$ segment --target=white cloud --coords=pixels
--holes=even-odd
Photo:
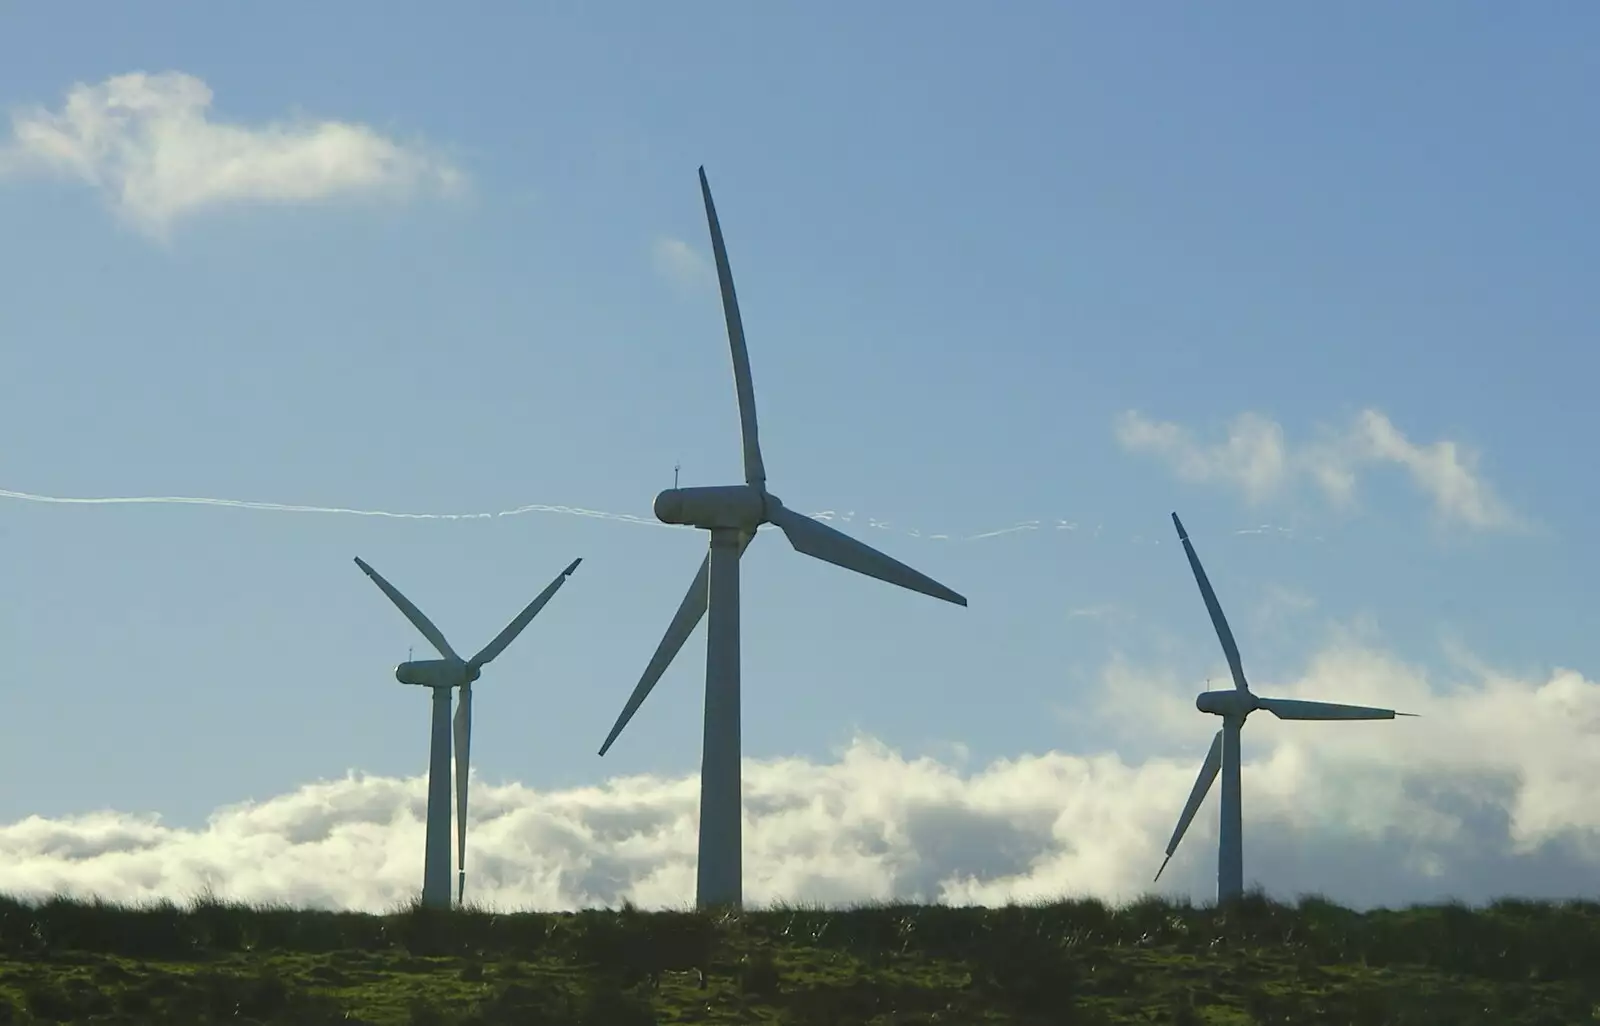
[[[1198,443],[1189,430],[1173,423],[1152,421],[1132,410],[1117,418],[1116,429],[1118,440],[1126,448],[1153,452],[1166,458],[1181,478],[1197,482],[1224,481],[1241,486],[1251,501],[1258,501],[1280,488],[1287,471],[1286,447],[1281,426],[1255,413],[1240,414],[1230,426],[1228,437],[1224,442],[1209,446]]]
[[[1117,439],[1125,449],[1152,454],[1164,460],[1181,479],[1198,483],[1224,483],[1240,487],[1249,503],[1257,503],[1280,494],[1300,478],[1312,481],[1336,506],[1353,505],[1361,471],[1384,464],[1404,470],[1414,486],[1430,499],[1438,516],[1480,529],[1519,527],[1522,523],[1479,474],[1479,455],[1448,439],[1424,446],[1412,442],[1381,412],[1367,408],[1342,429],[1324,429],[1317,441],[1291,448],[1279,423],[1254,412],[1241,413],[1231,422],[1226,440],[1209,443],[1199,440],[1193,431],[1176,423],[1155,421],[1132,409],[1117,416],[1114,426]]]
[[[1396,706],[1423,718],[1371,723],[1287,723],[1257,712],[1245,733],[1246,878],[1281,896],[1317,891],[1357,908],[1456,897],[1477,902],[1508,893],[1553,898],[1590,893],[1600,864],[1600,806],[1590,799],[1600,768],[1600,684],[1562,669],[1540,681],[1491,675],[1451,686],[1437,686],[1426,673],[1345,638],[1313,659],[1299,681],[1259,688],[1263,694]],[[1027,754],[972,769],[964,758],[910,758],[860,738],[832,761],[746,760],[746,898],[756,904],[782,899],[839,903],[888,898],[993,903],[1076,893],[1124,900],[1145,892],[1215,726],[1174,674],[1138,672],[1121,665],[1106,675],[1106,706],[1085,702],[1080,715],[1101,720],[1098,737],[1125,735],[1156,757],[1132,759],[1108,752]],[[268,801],[219,810],[200,830],[171,829],[152,819],[110,812],[53,820],[34,817],[0,829],[0,891],[38,895],[59,890],[124,899],[188,898],[210,884],[221,896],[380,910],[411,896],[420,882],[423,781],[354,777],[311,785]],[[558,908],[631,899],[645,907],[681,906],[693,899],[696,780],[641,776],[562,792],[475,784],[468,866],[469,894],[499,907]],[[1214,890],[1216,795],[1212,793],[1158,889],[1208,899]]]
[[[464,184],[460,171],[414,147],[405,146],[364,125],[345,122],[299,120],[250,126],[209,119],[213,93],[203,80],[180,72],[136,73],[113,76],[98,84],[75,83],[60,111],[35,108],[13,111],[11,140],[0,152],[0,174],[41,173],[79,180],[100,191],[117,213],[151,236],[162,237],[176,219],[228,203],[303,203],[341,196],[376,195],[397,199],[426,186],[450,191]]]
[[[1290,622],[1309,613],[1316,605],[1315,599],[1303,591],[1275,583],[1267,583],[1262,599],[1252,611],[1255,630],[1268,633],[1283,629]]]
[[[688,287],[696,287],[716,284],[716,275],[713,264],[685,241],[669,237],[660,237],[652,244],[652,258],[657,270],[677,284]]]
[[[1474,527],[1510,526],[1516,520],[1477,472],[1478,454],[1463,449],[1453,441],[1443,440],[1424,446],[1410,442],[1382,413],[1366,409],[1357,417],[1357,426],[1351,433],[1355,460],[1384,461],[1399,465],[1408,471],[1415,485],[1431,497],[1439,510]]]

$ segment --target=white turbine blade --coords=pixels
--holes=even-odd
[[[1197,777],[1196,781],[1165,852],[1165,858],[1155,877],[1157,881],[1172,857],[1186,831],[1204,800],[1221,767],[1223,733],[1220,729],[1215,736]]]
[[[420,610],[362,559],[356,557],[355,562],[391,600],[436,649],[445,658],[459,663],[460,659],[439,630]]]
[[[603,757],[635,713],[706,613],[708,600],[709,553],[703,560],[695,577],[648,665],[598,753]],[[741,535],[740,556],[754,537],[753,533]]]
[[[1241,691],[1248,691],[1238,647],[1208,578],[1177,514],[1173,511],[1172,519],[1225,653],[1236,688]]]
[[[457,866],[458,870],[458,906],[464,893],[466,832],[468,801],[468,778],[470,767],[470,757],[472,692],[470,683],[464,683],[461,688],[460,702],[453,723],[453,744],[455,761],[456,821],[458,844]]]
[[[1397,716],[1414,716],[1415,714],[1399,713],[1391,709],[1289,699],[1261,698],[1257,700],[1258,708],[1267,710],[1280,719],[1289,720],[1370,720],[1391,719]]]
[[[705,614],[708,602],[709,553],[704,559],[691,585],[642,676],[598,753],[603,756],[630,720]]]
[[[575,560],[543,591],[492,641],[470,661],[469,666],[481,668],[499,655],[531,621],[560,588],[581,562],[581,558]]]
[[[731,350],[740,415],[746,485],[765,490],[765,471],[759,443],[756,411],[753,394],[753,385],[744,333],[725,245],[703,165],[698,171],[712,240],[713,250]]]
[[[968,604],[965,597],[910,567],[812,518],[778,505],[769,498],[768,520],[781,529],[796,550],[835,565],[911,590],[963,606]]]

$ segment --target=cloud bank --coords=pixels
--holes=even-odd
[[[452,190],[464,184],[461,171],[417,148],[401,144],[362,124],[302,119],[251,126],[211,120],[212,89],[198,77],[171,71],[117,75],[97,84],[74,84],[58,112],[36,107],[12,112],[11,137],[0,151],[0,175],[41,174],[81,181],[97,190],[118,214],[145,233],[161,238],[176,220],[210,208],[237,203],[302,203],[359,195],[398,199],[426,188]]]
[[[1479,529],[1515,528],[1522,524],[1478,471],[1479,455],[1448,439],[1424,445],[1411,442],[1383,413],[1367,408],[1342,429],[1324,429],[1319,440],[1291,448],[1281,424],[1255,412],[1243,412],[1230,423],[1225,440],[1203,443],[1190,429],[1171,422],[1155,421],[1132,409],[1117,416],[1114,427],[1116,436],[1123,448],[1156,456],[1182,479],[1198,483],[1218,483],[1239,488],[1249,502],[1258,503],[1275,496],[1300,480],[1310,480],[1333,504],[1347,508],[1354,504],[1360,472],[1380,465],[1404,470],[1414,487],[1430,499],[1439,518]]]
[[[1591,798],[1600,770],[1600,685],[1567,669],[1533,682],[1489,674],[1445,685],[1379,651],[1340,641],[1313,659],[1299,681],[1261,689],[1267,694],[1393,706],[1423,715],[1421,719],[1359,724],[1284,723],[1258,712],[1245,729],[1246,876],[1279,897],[1315,891],[1356,907],[1456,898],[1592,896],[1600,871],[1600,807]],[[1215,726],[1171,680],[1114,664],[1102,695],[1081,713],[1160,755],[1133,760],[1108,752],[1026,754],[974,768],[959,758],[910,757],[860,737],[829,761],[746,759],[746,901],[856,902],[882,898],[984,904],[1084,894],[1122,901],[1145,893]],[[36,895],[63,892],[128,900],[191,897],[208,886],[227,898],[382,911],[416,893],[420,872],[424,781],[354,776],[310,785],[269,800],[219,809],[201,829],[171,829],[152,817],[106,812],[53,820],[34,817],[0,828],[0,891]],[[577,790],[544,792],[517,784],[473,786],[467,893],[493,907],[554,909],[632,901],[644,907],[684,907],[693,897],[697,780],[636,775]],[[1214,893],[1217,794],[1213,791],[1157,889],[1208,901]]]

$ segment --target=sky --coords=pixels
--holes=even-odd
[[[1582,3],[1175,7],[1014,4],[511,5],[154,3],[112,10],[74,0],[0,7],[0,630],[8,702],[0,774],[0,891],[181,898],[198,892],[376,910],[405,899],[420,885],[429,699],[392,670],[428,645],[351,562],[363,557],[433,617],[458,650],[476,651],[575,557],[582,567],[476,686],[468,895],[509,908],[691,901],[705,637],[702,626],[606,757],[596,754],[704,555],[705,535],[653,521],[658,490],[739,480],[738,411],[695,168],[707,168],[740,293],[770,490],[968,596],[964,610],[805,558],[765,531],[742,561],[747,900],[1004,902],[1061,895],[1214,894],[1217,796],[1212,794],[1158,886],[1150,882],[1217,723],[1192,703],[1228,671],[1168,515],[1180,513],[1218,591],[1259,694],[1396,707],[1418,719],[1324,725],[1253,716],[1244,732],[1245,880],[1283,898],[1314,891],[1351,905],[1591,895],[1600,876],[1600,643],[1593,603],[1595,485],[1580,458],[1595,433],[1599,145],[1588,129],[1598,11]],[[259,504],[50,502],[176,496]]]

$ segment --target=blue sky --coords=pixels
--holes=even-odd
[[[738,480],[738,416],[694,168],[707,166],[740,289],[771,489],[796,510],[855,512],[847,530],[969,596],[965,611],[812,561],[765,534],[744,559],[744,753],[830,763],[860,733],[900,753],[973,765],[1046,751],[1183,765],[1157,801],[1170,825],[1215,725],[1194,710],[1171,737],[1102,714],[1130,673],[1182,704],[1227,670],[1167,516],[1183,515],[1263,693],[1352,644],[1399,661],[1444,691],[1498,674],[1534,683],[1600,662],[1590,598],[1592,486],[1579,459],[1593,433],[1596,142],[1585,128],[1595,11],[1579,4],[1190,8],[1028,4],[674,6],[620,3],[436,10],[416,4],[145,5],[139,12],[42,3],[0,12],[0,431],[0,489],[52,496],[200,496],[385,511],[494,512],[536,502],[645,516],[661,487]],[[0,822],[117,810],[195,829],[220,805],[281,795],[350,770],[411,778],[426,765],[428,699],[390,674],[421,640],[350,561],[361,555],[418,603],[463,651],[479,648],[574,556],[584,566],[477,687],[474,763],[479,781],[560,792],[632,773],[681,778],[698,767],[703,627],[605,760],[594,754],[671,616],[705,548],[701,534],[555,513],[452,522],[167,505],[68,506],[0,498],[0,631],[10,698]],[[1245,743],[1324,730],[1259,717]],[[1408,725],[1345,726],[1388,746]],[[1211,854],[1188,855],[1203,882]]]

